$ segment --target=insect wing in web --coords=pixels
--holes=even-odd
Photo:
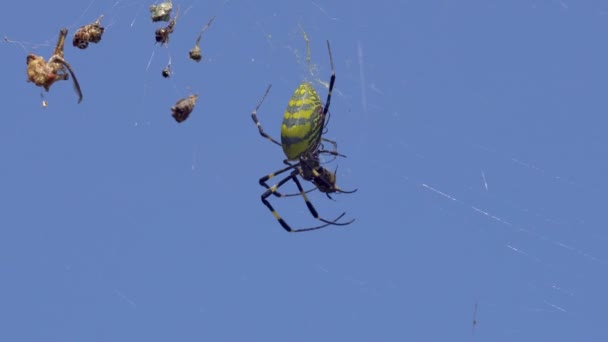
[[[168,22],[170,20],[170,16],[173,6],[171,1],[169,0],[169,1],[156,5],[152,5],[150,6],[151,18],[153,22],[157,22],[162,21]]]
[[[172,115],[176,122],[180,123],[186,120],[189,116],[193,110],[195,106],[197,101],[198,95],[193,94],[188,97],[180,99],[176,102],[175,106],[171,107]]]
[[[195,45],[189,52],[189,58],[195,61],[199,63],[202,59],[202,55],[200,47],[200,41],[203,33],[209,28],[213,21],[215,17],[214,15],[204,27],[198,36],[196,40]]]
[[[102,14],[95,22],[85,25],[79,28],[75,33],[73,39],[73,46],[77,47],[81,49],[86,49],[89,43],[98,43],[101,39],[105,28],[101,26],[101,20],[104,16]]]

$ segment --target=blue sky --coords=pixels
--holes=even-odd
[[[608,165],[605,158],[608,73],[608,5],[600,2],[548,1],[412,1],[408,2],[256,1],[173,2],[182,9],[168,48],[153,45],[156,25],[148,17],[149,2],[138,0],[97,1],[7,2],[1,33],[15,43],[2,43],[4,116],[0,131],[0,320],[2,341],[245,341],[402,341],[406,340],[469,341],[598,341],[606,339],[608,264],[605,200]],[[348,155],[327,166],[338,169],[338,185],[359,192],[328,199],[317,193],[310,196],[322,216],[332,218],[345,211],[354,224],[301,234],[286,234],[260,200],[259,178],[282,167],[282,150],[260,137],[249,115],[269,83],[274,84],[258,115],[266,131],[278,139],[282,114],[293,91],[302,80],[312,80],[324,99],[330,71],[325,41],[330,39],[337,76],[327,137],[337,141],[341,153]],[[25,57],[30,51],[49,58],[60,27],[68,27],[71,36],[78,27],[95,20],[101,13],[106,30],[101,42],[81,51],[67,44],[65,54],[80,82],[85,98],[80,105],[69,81],[56,83],[44,97],[49,107],[41,107],[40,89],[26,82]],[[271,199],[282,216],[296,228],[316,225],[300,198]],[[192,92],[201,96],[189,120],[179,125],[170,117],[170,106]],[[201,29],[213,14],[218,16],[200,41],[204,60],[196,64],[186,57]],[[300,25],[309,37],[315,76],[308,74]],[[160,75],[170,56],[173,74],[169,80]]]

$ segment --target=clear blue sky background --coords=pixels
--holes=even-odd
[[[605,341],[608,337],[608,262],[606,222],[607,162],[608,4],[595,1],[322,1],[175,1],[182,11],[168,48],[154,47],[154,30],[161,25],[150,22],[147,0],[6,2],[0,33],[18,43],[0,45],[3,66],[0,144],[0,341]],[[327,166],[338,169],[338,184],[347,189],[358,188],[356,195],[335,195],[335,202],[315,193],[311,197],[322,215],[331,219],[344,211],[357,221],[350,226],[300,234],[286,234],[260,201],[259,177],[282,167],[283,151],[259,136],[249,114],[270,82],[274,85],[258,116],[268,132],[278,138],[283,110],[296,86],[304,79],[328,80],[330,72],[325,42],[331,40],[337,76],[328,137],[338,141],[340,151],[348,156]],[[26,82],[25,57],[29,51],[49,57],[61,26],[73,31],[103,14],[106,31],[101,42],[81,51],[68,44],[65,53],[81,84],[85,99],[79,105],[69,82],[56,83],[45,97],[50,106],[41,107],[40,89]],[[300,198],[271,199],[285,219],[298,228],[316,224]],[[192,116],[180,125],[172,120],[169,107],[192,91],[201,95]],[[186,57],[199,31],[213,14],[218,17],[200,41],[205,60],[197,65]],[[312,62],[319,67],[313,79],[304,62],[305,47],[298,25],[305,29],[311,41]],[[174,75],[168,80],[160,76],[170,53]],[[314,83],[324,98],[326,91],[319,82]]]

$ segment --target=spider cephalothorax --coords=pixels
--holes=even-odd
[[[73,39],[73,46],[77,47],[81,49],[86,49],[89,43],[98,43],[101,39],[105,28],[101,26],[101,20],[104,16],[102,14],[95,22],[85,25],[79,28],[75,33]]]
[[[337,225],[342,226],[350,224],[355,220],[344,222],[338,222],[346,214],[344,213],[334,220],[326,220],[320,216],[308,198],[299,178],[313,183],[318,190],[331,198],[329,194],[334,193],[351,193],[357,190],[345,191],[336,186],[336,174],[321,166],[320,155],[329,155],[334,157],[343,156],[337,152],[337,144],[323,137],[329,117],[328,112],[335,80],[335,73],[329,41],[327,44],[332,74],[330,79],[328,93],[325,105],[323,105],[319,96],[310,83],[301,83],[292,96],[285,111],[281,128],[281,143],[277,141],[264,131],[257,117],[257,112],[272,86],[269,86],[251,115],[253,120],[258,128],[260,135],[282,148],[286,158],[284,162],[287,166],[282,169],[267,175],[259,179],[259,183],[267,189],[261,196],[262,201],[287,232],[299,232],[319,229],[331,225]],[[278,193],[278,189],[291,180],[296,185],[299,193],[303,198],[312,217],[324,223],[315,227],[296,229],[291,228],[275,210],[267,198],[271,196],[282,197],[291,196]],[[267,184],[270,179],[289,170],[289,174],[272,187]],[[322,142],[328,142],[334,146],[334,150],[325,150]]]
[[[199,95],[193,94],[188,97],[180,99],[176,102],[175,106],[171,107],[172,115],[175,120],[180,123],[186,120],[189,116],[195,107],[198,96]]]
[[[71,67],[67,61],[65,61],[63,51],[65,39],[68,31],[65,28],[60,30],[58,41],[54,52],[48,62],[42,57],[34,54],[29,54],[26,59],[27,67],[28,82],[32,82],[37,86],[43,87],[47,92],[54,83],[55,82],[61,80],[68,80],[70,74],[72,78],[75,90],[77,93],[79,98],[78,103],[82,102],[82,93],[76,77]]]

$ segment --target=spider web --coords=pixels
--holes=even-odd
[[[605,234],[595,233],[597,224],[602,221],[604,215],[589,207],[598,207],[594,204],[580,205],[578,201],[589,202],[605,197],[605,181],[592,184],[565,171],[555,170],[541,164],[547,159],[541,155],[521,156],[505,147],[499,148],[483,142],[468,143],[449,130],[430,126],[417,128],[423,131],[437,133],[429,135],[427,142],[414,142],[394,127],[407,127],[409,118],[402,108],[390,109],[384,100],[395,96],[395,90],[380,89],[368,76],[364,42],[357,42],[357,53],[360,94],[346,94],[351,101],[359,100],[362,113],[357,117],[361,133],[360,153],[371,157],[366,162],[377,166],[371,178],[381,175],[397,184],[390,188],[405,188],[403,195],[408,200],[397,204],[386,204],[391,209],[421,207],[411,202],[423,202],[445,225],[445,231],[437,230],[438,239],[449,239],[459,235],[467,237],[483,245],[440,243],[445,250],[439,251],[429,245],[429,258],[434,258],[436,254],[449,258],[449,253],[467,254],[471,248],[505,257],[496,260],[495,269],[489,269],[485,260],[473,260],[465,276],[480,282],[477,286],[462,295],[470,298],[470,322],[473,332],[499,336],[517,336],[524,331],[538,330],[512,317],[518,316],[535,322],[540,319],[577,325],[592,318],[589,309],[599,293],[590,296],[587,292],[596,286],[585,284],[602,280],[594,275],[602,273],[608,263],[608,256],[594,239],[606,240]],[[386,151],[383,155],[401,156],[406,160],[407,168],[395,167],[393,163],[376,159],[366,146],[378,145],[370,136],[381,140]],[[522,297],[511,301],[502,300],[500,293],[492,293],[493,282],[484,278],[484,272],[510,286],[514,292],[523,293]],[[376,293],[389,293],[394,290],[385,284],[364,279],[365,287],[374,289]],[[368,129],[376,126],[379,119],[390,121],[385,132]],[[496,322],[496,316],[509,317],[507,322]],[[432,227],[411,227],[406,225],[401,229],[428,229]],[[435,141],[443,141],[443,148],[434,147]],[[381,192],[372,191],[368,196],[381,196]],[[400,222],[398,215],[391,215],[395,222]],[[386,139],[379,138],[382,134],[391,137]],[[499,277],[502,269],[507,276]],[[478,258],[486,258],[483,252]]]
[[[603,209],[598,204],[605,195],[606,183],[595,172],[585,179],[584,172],[577,173],[554,166],[541,154],[523,153],[510,146],[495,147],[485,141],[463,142],[460,136],[436,133],[437,127],[413,125],[428,132],[428,140],[411,138],[402,129],[413,124],[399,87],[412,89],[403,78],[392,84],[378,81],[380,55],[361,39],[335,54],[338,81],[332,98],[332,107],[337,108],[330,129],[330,138],[338,140],[340,150],[350,158],[337,160],[339,181],[361,189],[356,195],[341,196],[333,203],[317,193],[311,198],[323,217],[344,208],[358,220],[349,231],[333,230],[301,239],[314,239],[315,248],[322,249],[329,244],[337,259],[323,260],[312,255],[302,259],[291,255],[289,268],[309,277],[335,284],[343,293],[356,292],[358,301],[339,312],[352,315],[351,328],[374,315],[389,320],[381,314],[386,307],[407,306],[412,298],[428,296],[429,307],[414,307],[412,311],[424,311],[423,320],[440,324],[456,319],[466,332],[481,338],[487,334],[506,336],[546,328],[524,326],[516,317],[535,322],[541,318],[555,324],[547,330],[565,329],[563,323],[581,327],[580,321],[596,322],[588,310],[604,299],[599,286],[608,258],[602,246],[607,235],[594,228],[604,221]],[[158,26],[149,22],[147,9],[151,2],[138,0],[98,1],[83,3],[69,33],[104,14],[105,35],[126,35],[132,41],[146,40],[146,48],[132,50],[139,54],[132,66],[138,89],[133,89],[137,111],[123,113],[129,124],[137,128],[134,143],[146,129],[171,123],[168,110],[175,100],[187,95],[192,84],[188,78],[188,61],[170,41],[168,47],[153,46],[153,32]],[[257,79],[251,84],[250,93],[238,95],[250,98],[252,107],[268,81],[279,83],[265,104],[261,120],[272,136],[277,136],[280,113],[295,83],[309,79],[321,88],[330,75],[326,53],[321,43],[330,33],[321,34],[309,25],[293,22],[285,39],[269,20],[274,14],[255,12],[255,2],[248,2],[260,40],[271,51],[288,52],[292,58],[285,69]],[[209,158],[209,150],[216,148],[197,141],[184,146],[191,158],[183,163],[193,171],[232,166],[229,159]],[[19,47],[24,52],[36,51],[46,57],[56,41],[56,30],[48,28],[40,42],[19,41],[18,33],[5,32],[5,41]],[[264,145],[265,149],[256,165],[247,165],[248,172],[269,172],[280,166],[281,150]],[[309,222],[310,216],[299,197],[290,205],[278,200],[276,206],[289,222]],[[414,283],[425,283],[426,273],[419,269],[409,270],[418,264],[431,268],[425,272],[448,272],[449,265],[462,272],[448,275],[446,284],[425,284],[433,289],[423,292]],[[196,32],[184,33],[182,24],[195,16],[198,6],[184,4],[175,33],[183,34],[186,50],[194,43]],[[147,306],[136,291],[116,288],[113,293],[129,307],[143,309]],[[334,13],[326,5],[310,2],[320,16],[337,24],[347,13]],[[457,294],[462,313],[457,318],[440,316],[444,310],[457,305],[441,293]],[[222,116],[221,120],[245,117],[252,108],[247,107],[238,113],[207,113],[203,110],[194,115]],[[512,301],[503,299],[510,294],[496,292],[500,281],[523,296]],[[242,193],[263,218],[270,215],[247,190]],[[454,265],[449,262],[453,256],[471,254],[469,265]],[[362,257],[344,269],[337,260],[343,255]],[[161,70],[171,62],[173,74],[169,79],[162,79]],[[271,222],[258,229],[260,235],[278,228]],[[209,64],[227,58],[210,50]],[[312,45],[309,62],[303,30]],[[428,219],[430,224],[408,221],[412,216]],[[201,27],[212,13],[197,15]],[[248,173],[245,179],[253,184],[260,175]],[[171,101],[159,100],[158,91],[167,92]],[[96,48],[104,48],[105,40],[87,52],[94,57]],[[214,83],[201,71],[201,83]],[[87,80],[80,79],[87,97]],[[293,239],[272,241],[289,245]],[[209,177],[221,181],[220,171]],[[293,64],[300,66],[300,74],[293,71]],[[358,244],[353,239],[363,237],[367,240]],[[551,206],[559,199],[564,207]],[[208,145],[222,145],[219,138]],[[416,241],[424,247],[413,246],[409,241]],[[202,129],[196,134],[212,136]],[[464,286],[462,278],[473,279]],[[205,65],[191,64],[204,71]],[[598,203],[585,204],[591,197]],[[70,50],[68,61],[77,53]],[[252,57],[251,63],[263,63]],[[372,303],[364,309],[360,303]],[[222,126],[211,124],[209,130]],[[451,290],[460,284],[458,292]]]

